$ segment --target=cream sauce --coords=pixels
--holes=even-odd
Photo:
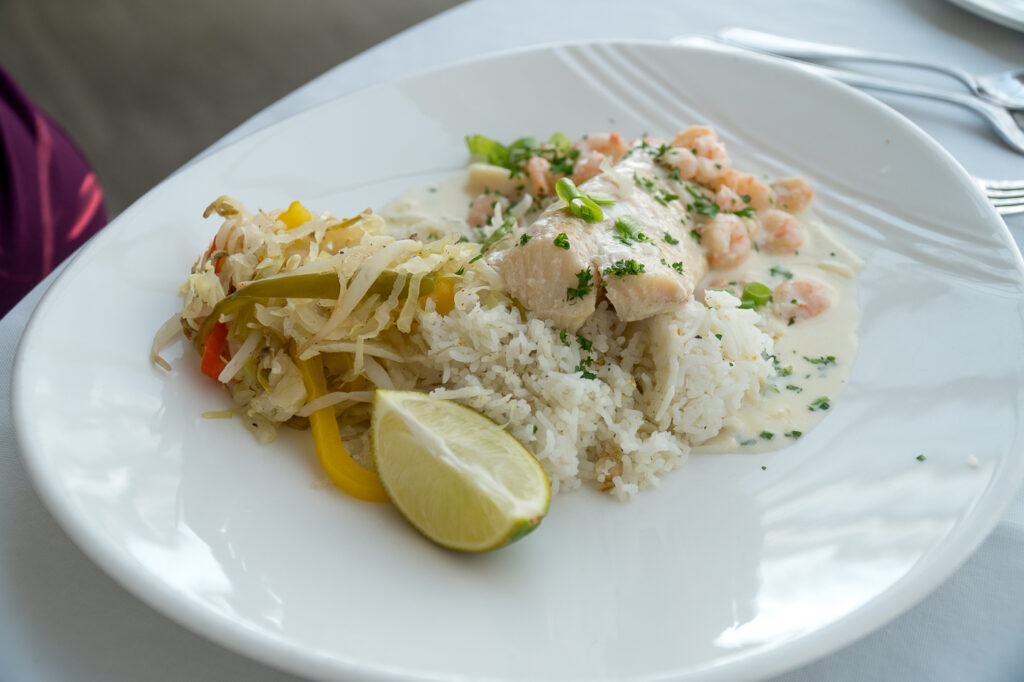
[[[804,232],[804,242],[794,255],[755,253],[741,266],[731,271],[711,271],[707,281],[760,281],[773,289],[786,280],[783,271],[797,278],[809,278],[822,283],[828,290],[831,306],[816,317],[795,321],[792,326],[769,310],[762,309],[762,329],[774,338],[776,365],[780,372],[763,386],[759,400],[746,403],[736,422],[728,424],[716,438],[696,448],[696,452],[726,452],[771,450],[790,444],[806,433],[826,415],[847,382],[857,349],[856,327],[859,317],[857,299],[856,276],[862,265],[859,258],[839,243],[827,228],[809,210],[797,216]]]
[[[862,265],[859,258],[839,243],[823,223],[808,210],[796,216],[804,232],[804,242],[795,254],[784,255],[753,252],[745,263],[732,271],[711,270],[705,279],[702,288],[719,281],[740,283],[735,292],[739,295],[744,282],[761,282],[773,289],[788,279],[785,275],[816,280],[826,287],[832,305],[818,316],[796,321],[791,325],[775,315],[770,305],[762,309],[762,329],[775,339],[775,361],[780,374],[766,381],[758,400],[749,401],[735,420],[728,422],[716,438],[695,448],[695,452],[753,452],[777,449],[797,441],[826,415],[846,384],[857,349],[856,327],[860,315],[857,303],[856,275]],[[409,191],[386,205],[380,212],[394,230],[404,236],[425,239],[440,235],[441,229],[479,239],[482,233],[465,225],[465,216],[479,192],[467,182],[467,172]]]

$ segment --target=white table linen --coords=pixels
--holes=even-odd
[[[211,150],[308,107],[367,86],[495,51],[565,40],[628,38],[667,40],[681,35],[712,35],[725,26],[738,25],[799,38],[893,52],[950,62],[979,73],[1024,66],[1024,34],[990,23],[941,0],[834,0],[679,2],[656,0],[570,2],[473,0],[413,28],[336,67],[261,112],[217,143]],[[296,679],[212,644],[157,613],[122,589],[81,553],[44,508],[28,480],[12,431],[8,390],[0,391],[0,681],[173,680],[275,680]],[[1024,493],[1018,493],[1003,519],[975,553],[952,577],[921,603],[872,634],[813,663],[773,679],[783,682],[822,680],[1024,680]],[[934,136],[974,175],[996,178],[1024,178],[1024,158],[1006,148],[974,113],[933,102],[888,94],[882,98]],[[0,321],[0,386],[9,387],[16,345],[51,276]],[[1024,245],[1023,214],[1006,220],[1016,242]],[[921,75],[897,71],[899,78]]]

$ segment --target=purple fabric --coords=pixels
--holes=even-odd
[[[106,224],[102,189],[85,159],[63,132],[29,100],[10,76],[0,67],[0,318],[57,265]]]

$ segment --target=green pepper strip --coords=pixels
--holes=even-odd
[[[210,332],[222,316],[242,312],[246,307],[275,298],[337,299],[340,294],[340,284],[337,274],[333,272],[309,273],[279,276],[255,281],[218,302],[201,324],[196,339],[197,348],[202,349]],[[373,282],[367,293],[385,296],[390,294],[398,275],[395,271],[386,270]],[[431,273],[422,278],[417,294],[417,298],[431,293],[434,288],[434,278]],[[409,295],[409,278],[400,295]]]

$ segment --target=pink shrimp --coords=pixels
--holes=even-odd
[[[553,184],[553,179],[550,170],[550,162],[546,159],[540,156],[532,156],[526,163],[526,168],[527,174],[532,184],[532,195],[539,197],[547,197],[551,192],[551,188]]]
[[[698,138],[707,136],[717,140],[717,134],[712,128],[704,126],[692,126],[686,130],[677,134],[672,142],[672,146],[677,147],[681,147],[689,149],[693,147],[694,141]]]
[[[607,156],[605,154],[595,150],[591,150],[580,155],[573,168],[572,177],[573,182],[578,185],[602,173],[601,164]]]
[[[606,155],[610,155],[616,160],[627,152],[628,148],[628,144],[616,133],[597,133],[589,134],[576,144],[583,151],[596,151]]]
[[[507,209],[510,204],[509,200],[505,196],[494,193],[482,193],[474,201],[467,216],[466,221],[470,226],[477,227],[488,224],[494,213],[495,204],[501,204],[503,209]]]
[[[764,233],[758,245],[767,252],[780,254],[795,252],[803,242],[803,232],[797,220],[790,214],[777,209],[769,209],[757,212],[757,219]]]
[[[831,306],[831,300],[824,285],[816,280],[805,278],[796,278],[782,283],[773,290],[773,309],[779,317],[792,323],[796,320],[802,320],[817,316]]]
[[[727,170],[720,175],[717,182],[731,189],[747,203],[756,210],[761,211],[772,207],[774,203],[774,193],[770,187],[756,178],[753,174],[731,170]]]
[[[663,157],[665,163],[677,169],[681,180],[691,180],[697,171],[697,158],[689,148],[683,147],[672,147]]]
[[[801,176],[780,179],[772,185],[776,196],[776,206],[790,213],[796,213],[806,208],[813,198],[813,189],[808,181]]]
[[[741,295],[748,281],[741,279],[732,279],[728,280],[719,278],[707,283],[704,287],[704,291],[713,290],[724,290],[738,297]]]
[[[732,189],[727,186],[723,185],[718,188],[714,199],[719,208],[724,211],[736,211],[744,208],[744,203],[738,194]]]
[[[707,254],[708,261],[711,267],[717,269],[731,269],[737,267],[747,260],[752,249],[751,241],[747,227],[743,219],[733,214],[719,214],[700,227],[701,242]]]

